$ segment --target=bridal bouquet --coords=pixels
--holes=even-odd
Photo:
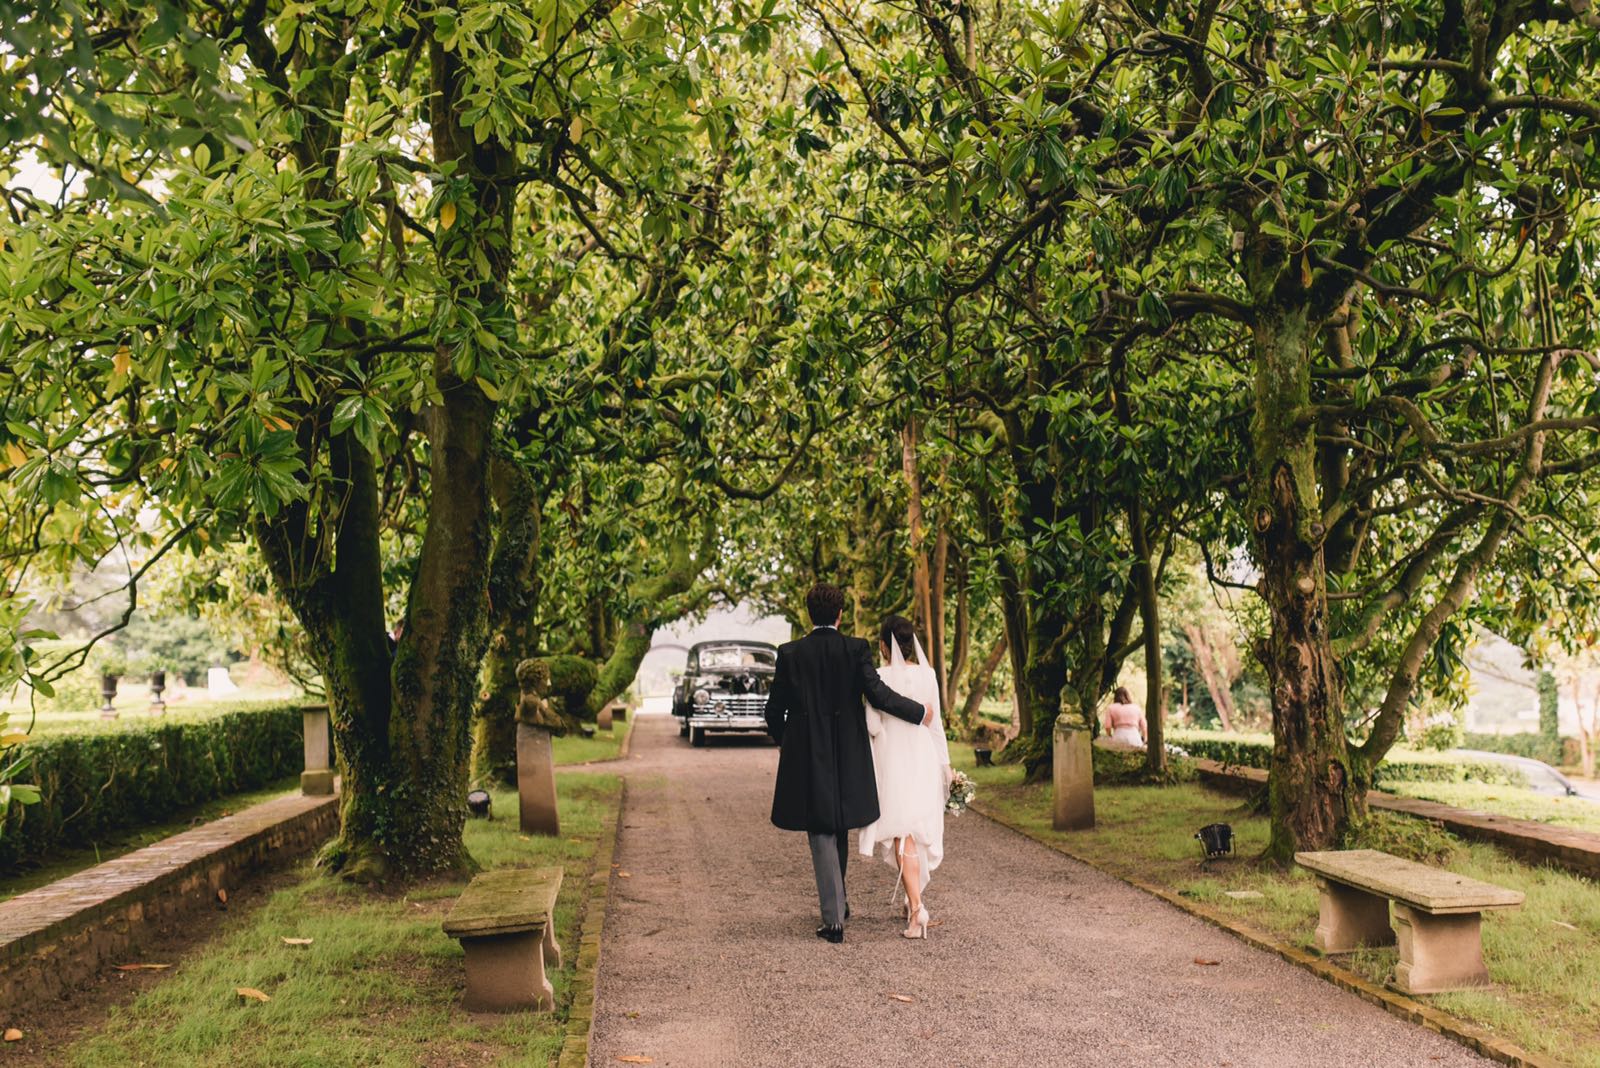
[[[953,773],[946,805],[947,812],[953,816],[960,816],[974,799],[976,794],[975,785],[971,779],[963,773],[958,771]]]

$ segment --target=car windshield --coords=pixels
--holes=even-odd
[[[760,647],[730,645],[705,648],[698,651],[698,662],[700,670],[709,670],[752,667],[772,668],[775,664],[775,651]]]

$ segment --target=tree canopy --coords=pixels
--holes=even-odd
[[[718,602],[752,601],[802,624],[803,589],[820,577],[848,587],[848,626],[867,633],[890,611],[914,617],[965,723],[999,671],[1014,683],[1020,732],[1007,754],[1043,774],[1058,714],[1092,726],[1125,661],[1143,661],[1151,776],[1165,769],[1161,591],[1186,559],[1254,595],[1274,723],[1273,854],[1337,842],[1364,813],[1364,790],[1414,704],[1447,690],[1474,621],[1532,641],[1546,619],[1593,629],[1600,398],[1594,296],[1600,248],[1600,37],[1590,5],[1547,0],[1041,5],[670,0],[582,4],[172,3],[0,4],[0,121],[6,216],[0,224],[0,461],[5,464],[0,686],[61,671],[27,632],[29,577],[124,561],[127,623],[148,567],[179,554],[270,601],[330,700],[345,784],[342,833],[326,858],[354,877],[408,876],[459,866],[467,781],[503,772],[520,660],[578,655],[594,666],[588,715],[626,688],[656,626]]]

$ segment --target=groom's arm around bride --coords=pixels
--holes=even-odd
[[[780,744],[771,820],[778,828],[808,833],[823,923],[817,934],[833,942],[841,939],[845,912],[844,878],[848,849],[848,831],[877,821],[879,808],[863,698],[882,711],[913,724],[925,723],[933,711],[893,691],[878,676],[867,641],[842,635],[837,628],[845,597],[836,587],[819,583],[805,598],[814,629],[804,637],[781,646],[765,708],[769,734]]]

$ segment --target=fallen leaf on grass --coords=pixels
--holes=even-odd
[[[915,1002],[915,998],[901,994],[889,993],[888,997],[899,1002],[910,1004]]]
[[[130,963],[126,964],[120,964],[115,966],[116,970],[126,972],[150,970],[162,970],[170,968],[172,965],[165,963]]]
[[[313,944],[313,938],[282,937],[281,940],[285,945],[296,946],[304,946]]]
[[[267,1002],[271,1000],[270,996],[259,990],[247,987],[238,987],[235,992],[241,997],[263,1002]]]
[[[639,1011],[630,1011],[625,1014],[628,1019],[638,1019],[641,1014]]]
[[[1197,957],[1193,959],[1194,964],[1205,966],[1219,966],[1222,961]]]
[[[3,1036],[5,1042],[13,1042],[21,1040],[24,1036],[21,1030],[13,1027],[5,1030]]]
[[[654,1064],[653,1058],[641,1055],[624,1055],[617,1058],[618,1062],[633,1064]]]
[[[1566,922],[1557,920],[1551,920],[1552,923],[1557,926],[1568,930],[1577,931],[1578,929],[1576,926]]]
[[[519,839],[522,841],[531,841],[530,836],[526,835],[519,835]]]

